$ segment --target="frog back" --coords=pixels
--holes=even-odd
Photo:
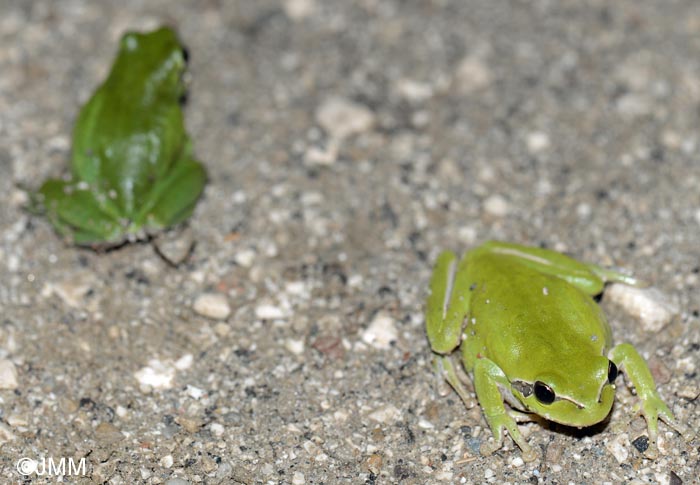
[[[174,31],[168,27],[148,33],[129,32],[122,37],[118,54],[108,77],[81,110],[74,129],[72,169],[78,179],[90,185],[93,190],[109,194],[120,205],[121,213],[129,216],[135,212],[154,181],[163,177],[171,168],[187,143],[180,101],[186,90],[182,78],[186,63],[186,55]]]
[[[543,369],[556,369],[564,374],[576,374],[578,364],[606,354],[612,343],[610,328],[598,304],[587,294],[558,277],[542,273],[521,263],[517,257],[477,251],[465,259],[467,277],[470,282],[470,308],[464,328],[463,357],[467,368],[472,369],[476,358],[485,357],[495,362],[507,375],[514,371],[519,379],[534,380]]]

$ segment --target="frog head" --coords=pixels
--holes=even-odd
[[[517,380],[511,381],[511,388],[515,397],[529,410],[551,421],[569,426],[584,427],[603,421],[612,409],[615,393],[614,382],[618,373],[617,366],[605,357],[600,356],[592,359],[586,359],[585,364],[581,364],[565,373],[552,371],[539,375],[532,381]]]

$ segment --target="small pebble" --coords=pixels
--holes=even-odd
[[[95,436],[97,440],[104,444],[112,444],[120,441],[124,439],[124,436],[118,428],[112,424],[107,422],[101,422],[95,429]]]
[[[193,417],[179,416],[175,418],[175,422],[188,432],[191,433],[197,433],[204,423],[200,418]]]
[[[282,319],[286,317],[287,313],[281,308],[277,306],[269,304],[261,304],[256,307],[255,312],[257,319],[269,320]]]
[[[224,426],[219,423],[211,423],[209,426],[210,431],[213,435],[217,437],[221,437],[224,434],[225,430]]]
[[[193,308],[195,312],[205,317],[216,320],[225,320],[230,315],[231,311],[227,298],[223,295],[218,293],[204,293],[195,300]]]
[[[611,453],[618,462],[618,463],[622,463],[626,461],[629,455],[628,450],[629,441],[627,433],[623,433],[618,435],[612,440],[605,444],[606,449]]]
[[[468,56],[460,62],[455,72],[453,83],[457,91],[463,94],[469,94],[488,86],[492,81],[493,76],[491,70],[488,65],[476,56]]]
[[[138,382],[143,386],[148,386],[155,389],[167,389],[172,387],[176,369],[173,365],[155,359],[151,359],[148,366],[146,366],[135,372],[134,375]]]
[[[302,20],[312,15],[317,9],[316,4],[316,0],[285,0],[282,5],[285,13],[291,20],[296,21]]]
[[[191,229],[188,227],[167,231],[161,234],[154,240],[155,248],[159,255],[173,266],[177,266],[184,262],[191,253],[194,247],[195,239]]]
[[[682,387],[677,391],[677,395],[682,398],[686,399],[690,401],[693,401],[699,397],[700,397],[700,388],[696,385],[688,385]]]
[[[9,426],[1,422],[0,423],[0,445],[2,445],[6,443],[15,439],[15,436],[12,432]]]
[[[303,339],[287,339],[285,342],[285,348],[292,353],[296,355],[300,355],[304,353],[305,344]]]
[[[189,485],[190,482],[185,479],[177,477],[178,478],[172,478],[166,481],[164,485]]]
[[[305,477],[303,473],[301,472],[296,472],[293,474],[292,483],[294,485],[304,485],[305,483]]]
[[[338,143],[334,141],[330,141],[325,147],[311,146],[307,149],[304,155],[304,161],[307,165],[314,166],[314,165],[321,166],[328,166],[332,165],[337,161],[339,153],[339,148]]]
[[[383,460],[381,455],[374,453],[367,459],[366,464],[368,470],[375,475],[377,475],[381,472]]]
[[[12,414],[7,418],[7,422],[12,428],[24,427],[28,426],[29,422],[26,416],[21,414]]]
[[[246,268],[250,268],[254,261],[256,256],[256,252],[252,249],[245,249],[237,252],[234,256],[234,261],[240,266]]]
[[[186,391],[187,395],[197,400],[201,399],[202,397],[206,395],[206,393],[204,390],[197,387],[191,385],[187,385],[186,387]]]
[[[374,115],[372,111],[363,105],[351,101],[347,99],[338,97],[332,97],[325,101],[316,111],[316,119],[319,125],[333,138],[338,139],[342,139],[352,135],[368,131],[371,129],[374,123]]]
[[[527,135],[526,142],[529,153],[534,154],[541,152],[545,150],[550,147],[550,141],[549,137],[546,133],[542,132],[533,132]]]
[[[174,363],[175,368],[180,371],[185,370],[191,367],[193,362],[194,358],[192,354],[185,354]]]
[[[373,319],[369,326],[362,334],[362,340],[376,348],[382,349],[386,349],[390,347],[391,343],[396,341],[398,337],[398,333],[395,324],[394,319],[385,313],[379,312]]]
[[[640,453],[644,453],[649,447],[649,438],[646,436],[642,435],[634,440],[632,444]]]
[[[15,366],[10,360],[4,359],[0,359],[0,389],[12,390],[18,388],[18,378],[17,371]]]
[[[396,90],[403,98],[412,103],[420,103],[430,98],[433,94],[433,89],[430,84],[418,82],[410,79],[400,79],[396,85]]]
[[[161,466],[165,467],[163,468],[168,468],[172,467],[174,463],[174,459],[172,455],[166,455],[161,458],[159,462]]]
[[[509,204],[502,196],[498,195],[490,195],[484,202],[484,208],[485,212],[492,216],[497,217],[502,217],[508,214],[509,210]]]
[[[648,332],[658,332],[669,323],[679,312],[678,307],[669,300],[665,295],[655,288],[640,288],[622,284],[611,284],[606,290],[605,297],[622,307],[625,311],[638,320],[643,328]]]
[[[382,423],[388,423],[396,421],[400,417],[401,413],[399,409],[394,406],[390,404],[388,404],[378,408],[369,414],[369,418],[375,421]]]

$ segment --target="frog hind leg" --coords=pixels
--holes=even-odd
[[[206,172],[202,164],[191,156],[190,141],[185,144],[182,155],[173,166],[168,175],[155,184],[148,197],[133,220],[136,227],[146,226],[151,230],[159,230],[173,226],[187,219],[191,214],[203,190],[206,180]]]
[[[433,352],[437,354],[449,354],[461,343],[463,323],[469,309],[469,283],[466,277],[466,273],[458,265],[456,255],[450,251],[444,251],[439,256],[436,262],[430,284],[430,294],[427,299],[426,306],[426,327],[428,339]]]
[[[474,366],[474,384],[477,396],[487,422],[493,434],[494,443],[484,443],[481,447],[482,455],[489,455],[501,448],[503,441],[503,430],[507,430],[510,436],[522,451],[523,461],[533,461],[538,455],[522,436],[514,419],[505,408],[503,397],[498,386],[509,387],[509,383],[505,375],[494,362],[486,358],[478,358]]]
[[[634,387],[641,402],[637,407],[646,420],[650,441],[654,444],[657,439],[659,418],[680,434],[687,440],[692,439],[693,435],[689,430],[677,423],[671,411],[659,395],[651,373],[646,363],[633,346],[627,343],[623,343],[614,347],[610,352],[609,357],[617,366],[622,368]]]
[[[119,221],[105,207],[105,203],[92,191],[78,188],[77,184],[57,179],[49,179],[42,186],[37,193],[33,195],[35,205],[41,208],[58,233],[72,242],[79,245],[91,245],[118,244],[123,238],[123,228]]]
[[[475,404],[473,397],[464,385],[462,380],[459,376],[457,368],[454,364],[453,359],[449,356],[434,354],[433,361],[433,366],[435,373],[439,379],[444,379],[459,396],[467,409],[471,409]]]
[[[532,247],[497,241],[489,241],[482,246],[480,250],[516,259],[519,263],[534,269],[539,272],[561,278],[588,295],[593,296],[600,294],[603,290],[606,283],[613,282],[637,286],[645,286],[639,280],[623,273],[601,267],[597,265],[580,262],[568,256],[552,250],[536,247]]]

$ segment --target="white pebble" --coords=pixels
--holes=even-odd
[[[623,284],[612,284],[606,291],[605,296],[620,306],[628,313],[640,321],[641,326],[648,332],[658,332],[672,320],[679,312],[678,307],[668,299],[669,298],[655,288],[638,288]]]
[[[524,460],[520,457],[519,456],[512,459],[511,464],[515,467],[520,467],[524,465]]]
[[[303,473],[301,472],[295,472],[293,476],[292,483],[294,485],[304,485],[305,483],[305,477]]]
[[[193,355],[191,354],[186,354],[176,361],[174,365],[177,370],[185,370],[191,367],[191,366],[193,362]]]
[[[257,318],[260,319],[267,320],[282,319],[287,316],[286,312],[281,308],[277,306],[270,304],[261,304],[256,307],[255,312]]]
[[[174,460],[172,455],[166,455],[162,457],[159,464],[165,468],[170,468],[174,464]]]
[[[454,472],[447,470],[439,470],[435,475],[435,479],[440,481],[449,482],[453,482]]]
[[[463,59],[459,64],[455,72],[454,84],[457,90],[463,94],[469,94],[487,86],[492,82],[493,75],[489,66],[476,56],[470,56]]]
[[[391,343],[396,341],[398,337],[398,333],[395,324],[394,319],[388,315],[380,312],[374,318],[362,335],[362,340],[366,343],[380,349],[386,349],[390,347]]]
[[[194,303],[194,311],[199,314],[205,317],[218,320],[224,320],[230,315],[231,310],[226,297],[224,295],[216,293],[206,293],[199,296]]]
[[[629,444],[628,436],[625,432],[621,434],[616,436],[613,440],[606,443],[605,446],[608,451],[612,454],[619,463],[623,463],[627,459],[629,454],[627,448]]]
[[[417,426],[423,429],[433,429],[434,427],[434,425],[429,421],[425,419],[420,419]]]
[[[484,210],[489,214],[496,217],[502,217],[508,214],[509,210],[509,204],[502,196],[498,195],[491,195],[485,200],[484,205]]]
[[[204,390],[197,387],[191,385],[187,385],[186,390],[187,395],[197,400],[201,399],[202,397],[206,395],[206,393]]]
[[[234,254],[234,260],[238,265],[242,267],[247,268],[251,267],[254,261],[256,256],[256,252],[252,249],[244,249]]]
[[[294,21],[300,21],[312,15],[317,8],[316,5],[315,0],[285,0],[283,4],[284,11],[289,18]]]
[[[388,423],[396,421],[400,417],[401,413],[398,408],[390,404],[387,404],[376,409],[369,414],[369,418],[375,421],[382,423]]]
[[[208,426],[211,432],[214,436],[220,437],[224,434],[225,430],[224,426],[219,423],[212,423]]]
[[[550,147],[550,141],[549,137],[546,133],[542,132],[533,132],[528,135],[526,140],[528,151],[532,154],[538,153],[543,151]]]
[[[365,132],[371,129],[374,123],[374,115],[372,111],[363,105],[355,103],[344,98],[337,97],[333,97],[326,100],[316,111],[316,119],[319,124],[332,138],[341,139],[354,134]]]
[[[304,339],[287,339],[285,343],[285,348],[295,355],[299,355],[303,354],[305,348]]]
[[[426,83],[422,83],[414,80],[404,78],[398,81],[396,87],[396,91],[406,100],[413,103],[418,103],[426,100],[433,95],[433,89],[431,85]]]
[[[0,359],[0,389],[12,390],[18,388],[18,378],[17,371],[15,366],[10,360],[4,359]]]
[[[170,478],[166,483],[165,481],[165,485],[189,485],[190,482],[185,479],[177,477],[173,478]]]
[[[329,166],[335,163],[339,154],[339,147],[337,142],[331,141],[323,148],[315,146],[312,146],[307,149],[304,155],[304,161],[307,165],[314,166],[314,165],[321,166]]]
[[[175,368],[172,364],[160,361],[156,359],[151,359],[148,364],[150,364],[133,373],[135,377],[142,386],[149,386],[155,389],[167,389],[171,387],[175,376]]]

